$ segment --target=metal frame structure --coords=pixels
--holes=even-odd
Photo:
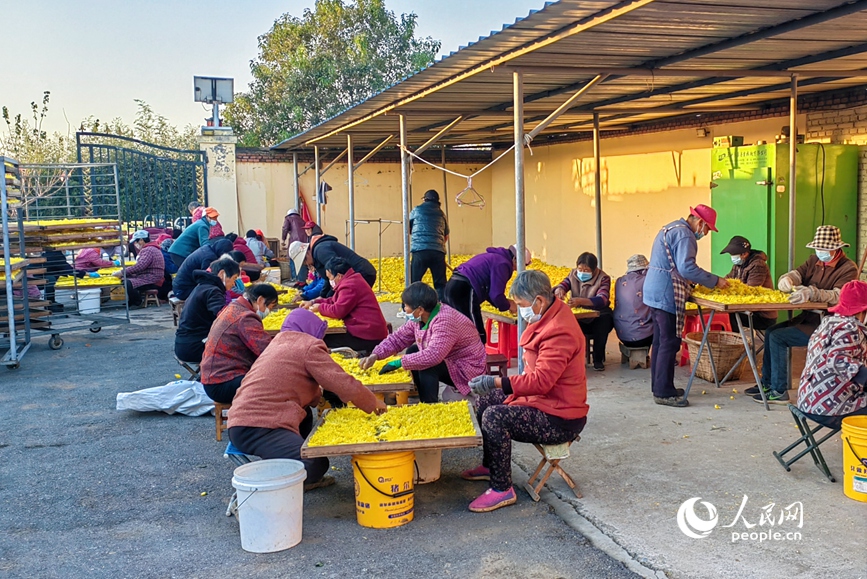
[[[547,144],[590,132],[594,142],[596,243],[601,264],[602,254],[601,132],[721,111],[753,110],[788,101],[791,143],[797,143],[798,92],[807,94],[863,86],[867,81],[867,0],[774,0],[772,4],[746,7],[736,0],[700,4],[681,0],[606,0],[592,4],[577,0],[559,0],[466,47],[329,120],[273,147],[295,151],[312,147],[318,161],[320,150],[342,147],[349,132],[354,149],[369,147],[398,128],[400,139],[405,275],[409,282],[409,146],[422,151],[435,142],[443,144],[490,143],[494,147],[515,146],[516,246],[524,247],[523,149],[534,141]],[[795,146],[790,147],[790,263],[793,257],[795,202]],[[523,251],[519,251],[519,270],[523,268]]]
[[[30,305],[27,276],[28,262],[26,257],[23,233],[23,212],[16,208],[21,206],[21,187],[20,170],[18,161],[7,157],[0,156],[0,163],[4,168],[3,177],[0,181],[0,212],[2,212],[2,229],[4,286],[7,321],[7,326],[5,339],[0,340],[0,345],[9,349],[0,360],[0,364],[16,370],[31,344]],[[14,212],[17,225],[17,240],[19,251],[17,256],[13,255],[12,246],[12,231],[10,227],[10,216]],[[16,300],[13,293],[19,277],[20,279],[22,324],[16,320]],[[15,264],[11,263],[14,257],[23,260]]]

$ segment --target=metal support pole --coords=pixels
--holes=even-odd
[[[596,246],[598,265],[599,269],[603,269],[602,242],[602,224],[601,201],[601,168],[600,145],[599,113],[594,111],[593,118],[593,147],[595,174],[595,206],[596,228]]]
[[[347,133],[347,148],[348,160],[347,164],[348,172],[348,206],[349,214],[349,245],[354,252],[356,247],[355,222],[355,192],[354,173],[355,169],[354,164],[352,135]]]
[[[212,110],[213,124],[214,127],[221,127],[219,116],[219,104],[215,101],[212,106]]]
[[[294,187],[294,204],[295,209],[299,211],[299,215],[301,212],[300,187],[300,182],[298,171],[298,154],[293,152],[293,165]]]
[[[515,180],[516,218],[516,260],[518,274],[525,270],[525,218],[524,195],[524,154],[523,73],[519,71],[513,73],[513,79],[514,141],[515,145],[514,158]],[[519,315],[517,321],[519,343],[526,324],[525,320]],[[523,350],[519,347],[518,354],[518,372],[523,373]]]
[[[798,79],[796,75],[792,75],[791,80],[790,109],[789,130],[790,134],[789,139],[789,215],[788,244],[788,271],[794,270],[795,246],[796,193],[796,166],[797,140],[797,109],[798,87]]]
[[[442,171],[443,181],[443,199],[445,207],[445,212],[447,223],[449,222],[449,202],[447,184],[448,174],[444,171]],[[444,144],[441,148],[441,164],[444,170],[446,167],[446,147]],[[450,234],[446,243],[447,249],[447,263],[451,266],[451,248],[450,241],[451,237]]]
[[[316,221],[318,226],[322,227],[322,212],[320,200],[321,175],[320,170],[320,160],[319,147],[314,145],[315,184],[316,212]]]
[[[404,260],[405,288],[409,285],[411,280],[410,267],[410,243],[409,220],[410,193],[409,156],[407,153],[407,136],[406,115],[400,113],[399,118],[399,125],[401,152],[402,217],[403,225],[403,252]]]

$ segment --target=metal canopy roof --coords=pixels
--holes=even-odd
[[[610,76],[590,89],[538,137],[590,131],[593,111],[598,111],[602,130],[687,114],[757,109],[764,103],[789,97],[791,73],[797,72],[801,95],[863,85],[867,80],[867,0],[763,0],[759,4],[746,0],[591,0],[560,0],[456,52],[412,76],[311,129],[276,145],[274,149],[295,150],[312,147],[345,148],[347,131],[352,133],[357,148],[369,149],[389,135],[398,135],[398,113],[406,113],[409,145],[420,145],[462,114],[464,118],[440,143],[512,143],[512,71],[524,71],[525,131],[532,128],[600,72]]]

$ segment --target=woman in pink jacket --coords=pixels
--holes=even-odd
[[[403,309],[407,319],[405,324],[376,347],[370,356],[361,360],[360,365],[363,369],[371,367],[375,361],[394,355],[407,348],[406,353],[400,360],[389,363],[385,368],[410,370],[421,402],[429,403],[438,402],[440,381],[448,385],[443,394],[443,400],[465,399],[470,393],[469,380],[485,372],[486,353],[473,322],[458,311],[440,302],[434,289],[422,282],[415,282],[405,289],[402,295]]]

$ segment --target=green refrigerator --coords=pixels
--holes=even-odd
[[[774,284],[788,269],[789,144],[774,144],[712,149],[712,206],[718,212],[717,226],[720,232],[711,234],[712,258],[712,271],[719,275],[726,275],[732,267],[730,256],[720,252],[734,235],[741,235],[750,240],[753,248],[767,252]],[[796,268],[814,252],[804,246],[812,240],[817,227],[824,224],[834,225],[840,228],[843,240],[853,246],[845,250],[849,257],[856,260],[858,173],[859,150],[856,145],[798,144],[797,148],[796,169],[795,250],[794,263]]]

